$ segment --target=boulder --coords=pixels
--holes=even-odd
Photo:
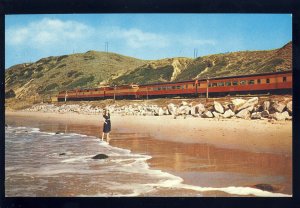
[[[261,119],[261,112],[255,112],[251,114],[251,119]]]
[[[250,117],[250,113],[248,109],[244,109],[240,111],[236,114],[236,117],[245,119],[249,119]]]
[[[222,116],[225,118],[230,118],[236,114],[230,109],[226,111],[225,112]]]
[[[93,157],[91,158],[94,159],[106,159],[109,157],[107,155],[103,154],[98,154]]]
[[[167,107],[170,114],[175,115],[177,107],[176,108],[175,104],[171,103],[170,104],[169,103]]]
[[[156,114],[154,115],[160,116],[164,115],[164,111],[161,107],[156,110]]]
[[[239,111],[243,109],[249,108],[252,109],[251,112],[256,104],[258,104],[258,97],[253,97],[255,98],[252,98],[248,100],[243,104],[239,106],[236,110]]]
[[[230,109],[230,104],[226,103],[228,104],[223,104],[224,112]]]
[[[270,114],[270,117],[276,120],[280,121],[288,119],[290,119],[290,117],[287,111],[286,111],[282,113],[276,112],[274,114]]]
[[[263,110],[265,110],[269,111],[270,105],[270,101],[264,101],[263,104]]]
[[[213,112],[212,113],[214,117],[219,119],[220,117],[220,115],[223,115],[215,111]]]
[[[270,115],[268,110],[265,110],[261,112],[261,117],[266,118],[270,117],[268,116]]]
[[[285,107],[285,104],[281,103],[280,103],[276,101],[276,102],[273,103],[271,107],[272,110],[276,112],[282,113]]]
[[[203,104],[199,103],[201,104],[196,105],[192,107],[191,108],[191,114],[194,115],[203,114],[201,113],[205,112],[205,108]]]
[[[188,115],[190,113],[191,107],[187,106],[182,106],[178,108],[177,114],[180,115]]]
[[[188,103],[186,101],[182,101],[180,105],[181,106],[188,106]]]
[[[292,101],[288,102],[286,106],[287,110],[290,114],[291,115],[293,111]]]
[[[273,192],[277,190],[277,189],[272,186],[273,185],[265,184],[258,184],[254,185],[255,188],[265,191]]]
[[[246,100],[242,99],[236,99],[232,100],[232,106],[231,104],[232,109],[231,110],[235,112],[238,111],[239,108],[247,102]]]
[[[203,113],[201,117],[206,118],[213,118],[213,114],[209,111],[207,111]]]
[[[214,101],[214,108],[216,112],[223,114],[224,113],[224,109],[222,105],[218,102]]]

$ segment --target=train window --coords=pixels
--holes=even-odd
[[[224,82],[218,82],[217,85],[220,86],[224,86]]]
[[[212,87],[217,87],[217,83],[212,83]]]
[[[198,86],[200,86],[200,83],[198,83]]]
[[[238,85],[238,81],[233,81],[232,84],[234,85]]]
[[[166,87],[164,86],[163,85],[162,90],[166,90]]]
[[[254,80],[250,80],[249,79],[248,84],[254,84]]]
[[[231,86],[231,82],[226,82],[226,86]]]
[[[285,77],[283,77],[283,82],[286,82],[287,80],[287,78]]]
[[[186,85],[186,90],[188,87],[188,85]]]
[[[176,90],[176,86],[172,86],[173,91],[175,88]]]
[[[246,83],[245,79],[244,81],[243,79],[241,82],[240,80],[240,85],[245,85]]]
[[[266,80],[267,85],[268,84],[270,83],[270,79],[268,77]]]
[[[261,80],[259,79],[257,79],[257,84],[261,84]]]
[[[184,89],[184,85],[182,85],[182,89]]]
[[[161,87],[158,87],[158,90],[161,90]]]
[[[212,87],[212,83],[210,83],[209,82],[208,87]]]
[[[180,89],[180,86],[176,86],[177,89]]]
[[[193,87],[195,87],[195,83],[193,83]]]

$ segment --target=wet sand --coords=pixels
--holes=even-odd
[[[281,122],[271,123],[267,121],[221,120],[190,118],[185,119],[181,118],[163,117],[111,116],[113,130],[111,135],[112,139],[110,145],[128,149],[136,153],[151,155],[153,157],[148,162],[151,168],[165,171],[183,178],[185,183],[204,187],[253,186],[257,184],[268,184],[272,186],[274,192],[292,194],[292,162],[291,158],[292,144],[292,122]],[[16,112],[6,112],[6,122],[18,122],[18,125],[38,125],[42,130],[80,133],[100,137],[102,125],[101,117],[93,115]],[[204,193],[208,196],[227,196],[226,193]],[[162,190],[160,194],[165,195],[173,190]]]

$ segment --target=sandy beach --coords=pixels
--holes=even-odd
[[[275,192],[292,194],[292,121],[286,121],[248,120],[238,119],[206,119],[190,117],[179,117],[175,119],[171,116],[158,117],[154,116],[127,116],[111,115],[112,126],[111,139],[110,145],[127,149],[137,153],[151,155],[151,159],[147,161],[151,168],[162,170],[180,177],[188,184],[210,187],[238,186],[239,185],[252,187],[257,184],[271,184]],[[6,122],[19,125],[29,125],[41,123],[58,124],[48,126],[46,130],[54,132],[73,132],[100,137],[102,129],[102,120],[101,115],[87,115],[72,113],[61,114],[57,113],[23,112],[6,112]],[[222,194],[213,192],[206,192],[206,196],[228,196],[227,192]],[[169,191],[162,190],[154,195],[168,195]]]

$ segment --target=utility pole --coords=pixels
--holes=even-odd
[[[108,53],[108,42],[105,42],[105,52]]]
[[[148,87],[146,88],[147,90],[147,101],[148,99]]]
[[[209,77],[207,77],[207,82],[206,95],[206,104],[208,101],[208,96],[209,90],[208,92],[209,84]]]
[[[114,85],[114,100],[115,102],[116,90],[116,85]]]
[[[67,101],[67,97],[68,95],[66,90],[65,95],[65,103]]]

